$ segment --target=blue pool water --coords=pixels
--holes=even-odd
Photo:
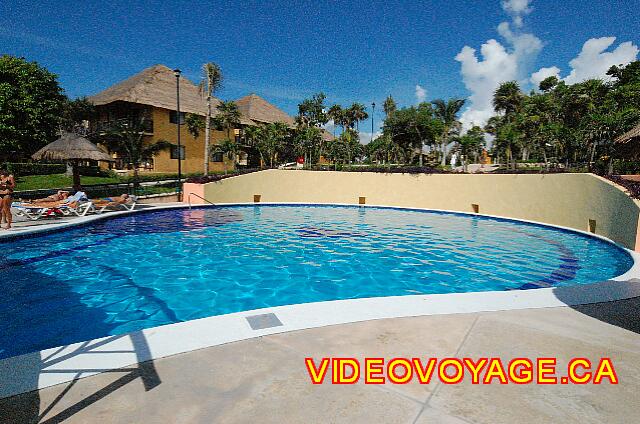
[[[111,219],[74,229],[1,243],[0,274],[0,358],[103,336],[120,334],[160,325],[264,307],[329,300],[385,296],[523,289],[592,283],[620,275],[630,268],[633,260],[624,250],[601,239],[548,227],[475,216],[396,209],[331,206],[242,206],[158,211]]]

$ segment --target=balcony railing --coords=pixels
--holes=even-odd
[[[124,127],[141,126],[143,133],[148,134],[153,134],[153,120],[147,119],[141,122],[139,121],[127,118],[114,119],[116,120],[100,121],[96,122],[96,133],[104,133],[115,127]]]

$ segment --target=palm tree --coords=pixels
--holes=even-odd
[[[240,147],[238,143],[234,140],[227,138],[223,140],[216,146],[215,151],[217,153],[222,153],[227,159],[231,160],[235,167],[236,157],[240,151]],[[224,172],[226,176],[227,170],[226,162],[224,162]]]
[[[366,107],[361,103],[353,103],[351,107],[347,109],[346,113],[350,116],[351,125],[355,124],[357,130],[359,130],[359,122],[368,119],[368,115],[366,111]]]
[[[264,131],[263,127],[255,126],[246,126],[243,131],[244,131],[244,137],[247,144],[248,145],[254,148],[259,152],[261,160],[261,166],[264,166],[266,163],[263,152],[260,148],[261,147],[259,141],[263,135],[262,136],[262,131]]]
[[[504,114],[507,124],[511,125],[514,121],[515,115],[522,110],[524,100],[524,96],[520,89],[519,84],[515,81],[501,83],[494,93],[493,100],[493,104],[495,112],[501,112]],[[516,132],[510,132],[510,136],[507,139],[506,153],[508,157],[509,163],[512,163],[514,168],[516,167],[515,159],[513,155],[512,148],[515,141],[511,136],[517,134]]]
[[[467,166],[469,161],[468,156],[474,154],[476,162],[479,155],[479,151],[483,148],[484,142],[484,130],[478,126],[474,126],[464,135],[460,137],[457,141],[460,147],[461,157],[464,173],[468,170]]]
[[[209,167],[209,155],[211,134],[210,133],[210,125],[212,114],[211,101],[214,93],[221,87],[223,78],[220,67],[214,63],[211,62],[203,64],[202,68],[202,79],[199,85],[199,89],[201,96],[206,96],[207,108],[207,113],[205,123],[205,135],[204,158],[204,176],[208,175]]]
[[[395,101],[391,95],[389,95],[385,100],[383,104],[383,110],[385,114],[386,118],[390,116],[397,110],[397,106]]]
[[[144,160],[152,157],[159,152],[175,146],[171,143],[164,140],[160,140],[152,144],[146,143],[144,132],[147,125],[147,119],[144,117],[137,121],[131,121],[126,123],[118,122],[107,131],[105,135],[100,137],[100,142],[108,146],[111,150],[120,152],[133,168],[133,176],[134,190],[139,187],[139,178],[138,169]]]
[[[503,112],[506,116],[510,116],[517,112],[522,108],[524,96],[520,89],[519,84],[515,81],[501,83],[494,93],[493,100],[493,104],[495,112]]]
[[[314,156],[318,155],[318,162],[322,152],[322,137],[320,128],[313,126],[308,127],[300,127],[296,129],[295,136],[292,141],[293,143],[294,153],[298,156],[303,156],[306,164],[311,163]]]
[[[334,124],[334,128],[333,133],[335,139],[336,133],[335,129],[337,125],[341,125],[343,120],[344,111],[340,105],[339,104],[335,104],[331,106],[327,112],[327,116],[332,120]]]
[[[217,106],[218,114],[213,120],[216,124],[219,129],[226,130],[227,138],[230,138],[230,131],[238,126],[240,123],[241,114],[235,102],[231,101],[223,101]]]
[[[289,127],[286,123],[277,122],[268,124],[265,126],[254,132],[256,146],[261,153],[261,157],[264,153],[269,160],[269,166],[273,167],[274,163],[277,159],[278,153],[282,150],[285,138],[289,132]]]
[[[446,103],[443,99],[438,99],[431,102],[434,106],[433,114],[442,123],[441,146],[441,151],[442,155],[441,162],[442,167],[446,165],[446,147],[449,141],[450,133],[460,125],[457,116],[465,103],[465,99],[449,99]]]

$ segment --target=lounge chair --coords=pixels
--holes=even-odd
[[[137,197],[127,195],[123,195],[115,198],[108,198],[96,200],[92,200],[93,208],[93,212],[99,214],[103,212],[108,209],[116,209],[122,208],[127,211],[133,211],[137,203]]]
[[[54,206],[49,206],[18,202],[13,202],[11,206],[17,216],[22,216],[30,220],[34,221],[39,219],[45,216],[49,216],[53,214],[64,213],[58,207]]]
[[[70,216],[68,215],[85,216],[93,208],[93,204],[89,201],[78,201],[70,202],[60,201],[58,202],[47,202],[35,203],[13,202],[11,207],[15,212],[17,216],[22,216],[34,221],[44,217],[55,215],[57,216],[61,215]]]

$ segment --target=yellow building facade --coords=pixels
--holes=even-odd
[[[181,143],[184,157],[181,164],[183,173],[202,173],[204,169],[204,156],[205,134],[202,130],[197,138],[190,134],[185,125],[181,125]],[[152,107],[153,133],[149,138],[149,143],[154,143],[163,139],[177,145],[177,125],[170,121],[171,110]],[[153,171],[160,173],[177,173],[178,162],[175,151],[165,150],[155,155],[153,159]],[[209,172],[219,172],[234,169],[234,161],[222,155],[210,154]],[[215,152],[215,145],[226,138],[226,132],[211,129],[211,151]]]
[[[96,121],[92,123],[93,130],[99,133],[104,132],[118,122],[124,122],[128,124],[144,122],[144,132],[145,142],[151,144],[161,141],[173,143],[174,148],[157,153],[151,158],[146,158],[142,171],[161,173],[178,173],[177,126],[177,83],[180,82],[180,111],[183,118],[188,114],[199,116],[204,121],[207,108],[206,99],[200,92],[197,86],[177,72],[163,65],[154,65],[120,82],[87,99],[95,105],[98,113]],[[253,93],[234,101],[241,115],[238,127],[230,131],[229,137],[242,144],[242,128],[249,126],[257,126],[278,122],[294,127],[296,123],[291,116],[259,96]],[[210,172],[232,171],[237,165],[246,166],[258,166],[259,158],[247,145],[234,160],[216,151],[215,146],[228,137],[226,131],[218,131],[212,128],[211,133],[209,168]],[[180,125],[181,143],[183,155],[181,165],[183,174],[204,173],[205,143],[205,135],[202,129],[196,138],[188,130],[186,125]],[[117,169],[127,168],[126,158],[120,156],[118,152],[112,152]],[[217,114],[217,106],[221,103],[219,99],[211,98],[212,117]],[[322,134],[326,141],[333,138],[325,130]]]

